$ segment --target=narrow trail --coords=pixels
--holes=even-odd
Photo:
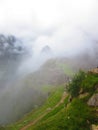
[[[21,128],[20,130],[27,130],[28,127],[29,129],[29,127],[34,125],[39,121],[46,115],[57,107],[64,102],[64,101],[68,94],[65,92],[62,94],[61,100],[51,109],[52,108],[47,108],[46,111],[47,112],[45,112],[40,116],[38,118],[31,122],[27,125]]]
[[[38,122],[40,120],[47,114],[50,112],[46,112],[43,114],[35,120],[22,128],[19,130],[25,130],[31,126],[32,126]]]

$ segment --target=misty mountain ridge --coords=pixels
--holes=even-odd
[[[33,52],[35,48],[30,48],[30,51],[27,47],[28,43],[25,47],[23,41],[19,39],[12,35],[8,36],[0,35],[0,54],[1,52],[0,59],[0,104],[4,103],[3,104],[1,108],[0,106],[0,124],[7,124],[15,121],[21,118],[24,114],[28,112],[36,106],[39,106],[44,102],[48,95],[49,90],[46,93],[43,91],[44,87],[49,87],[51,88],[58,85],[63,84],[69,80],[75,72],[76,72],[80,69],[84,69],[88,70],[89,68],[96,67],[98,63],[98,53],[97,51],[98,47],[94,45],[92,49],[91,47],[91,52],[89,49],[85,51],[74,56],[69,57],[65,52],[63,56],[59,55],[61,56],[54,55],[56,50],[55,50],[50,46],[46,44],[46,45],[42,46],[38,52],[37,51],[38,55],[37,55]],[[8,106],[9,104],[12,104],[8,107]],[[41,103],[40,101],[41,98]]]
[[[30,111],[29,118],[23,121],[23,124],[19,124],[14,127],[4,128],[4,130],[21,130],[22,126],[24,126],[34,119],[38,121],[38,120],[43,114],[48,112],[49,115],[46,115],[45,122],[47,122],[47,116],[52,118],[49,117],[48,123],[43,124],[44,128],[40,127],[36,130],[48,130],[48,126],[45,129],[45,125],[49,125],[49,129],[56,123],[56,127],[52,128],[53,130],[61,129],[63,130],[62,123],[64,122],[57,121],[59,117],[63,117],[64,115],[63,121],[67,122],[70,127],[63,128],[68,130],[71,129],[78,130],[79,128],[85,130],[89,124],[89,119],[85,118],[85,126],[83,123],[83,129],[82,128],[80,123],[78,128],[72,128],[73,124],[77,126],[78,122],[79,121],[77,117],[81,115],[87,114],[88,110],[85,112],[85,105],[81,107],[81,103],[79,107],[78,102],[77,102],[74,110],[73,108],[74,103],[72,100],[72,108],[68,102],[68,109],[66,108],[67,113],[58,113],[61,108],[65,108],[68,100],[64,98],[63,91],[66,96],[65,87],[68,82],[70,83],[75,75],[80,70],[85,71],[85,79],[83,83],[79,87],[85,87],[84,90],[92,87],[93,92],[93,85],[97,88],[96,83],[98,80],[98,76],[94,74],[89,75],[90,71],[94,68],[98,67],[98,0],[47,0],[35,0],[1,0],[0,3],[0,125],[5,126],[15,123],[20,120],[27,114],[27,116]],[[77,112],[77,108],[79,108],[79,113],[76,113],[73,117],[73,111]],[[59,99],[63,98],[63,104],[60,104]],[[57,112],[58,114],[57,118],[54,116]],[[80,122],[82,121],[84,122],[83,118],[80,118]],[[74,83],[75,88],[80,84],[80,83],[76,85]],[[57,119],[53,122],[51,118]],[[47,102],[45,106],[42,105],[46,102]],[[69,118],[71,114],[73,118]],[[76,118],[76,122],[72,119]],[[0,127],[0,130],[3,130],[2,127]],[[59,122],[62,124],[59,126]],[[83,75],[79,77],[82,78]],[[71,111],[69,109],[70,107]]]

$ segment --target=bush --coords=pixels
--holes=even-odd
[[[79,92],[81,87],[81,83],[85,78],[86,75],[85,72],[81,71],[79,71],[79,73],[74,76],[72,80],[73,81],[69,83],[66,88],[68,90],[66,91],[70,93],[72,97],[75,97],[79,95]]]
[[[88,72],[87,76],[83,81],[81,85],[84,91],[84,92],[88,92],[93,93],[95,90],[96,92],[96,87],[98,84],[98,75],[94,74],[89,74]]]

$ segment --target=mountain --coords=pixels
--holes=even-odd
[[[0,98],[0,103],[2,103],[2,99],[6,99],[7,100],[3,100],[3,105],[0,109],[1,111],[0,115],[2,115],[0,119],[0,121],[3,125],[4,123],[6,124],[17,121],[18,120],[25,114],[37,107],[37,108],[42,105],[51,93],[52,89],[57,88],[62,85],[64,84],[65,86],[66,82],[70,81],[73,76],[73,74],[77,72],[81,67],[87,69],[87,71],[89,67],[87,66],[91,66],[94,67],[91,64],[83,62],[84,58],[80,61],[82,62],[77,61],[77,59],[75,59],[63,58],[65,57],[61,58],[50,59],[43,64],[39,69],[34,72],[32,72],[28,74],[23,77],[19,78],[12,75],[13,77],[13,82],[9,82],[6,83],[8,89],[3,90],[3,94],[1,94],[2,98]],[[12,104],[9,107],[9,109],[7,108],[8,104]],[[9,78],[9,79],[6,76],[7,79],[4,81],[8,80],[9,81],[10,77]],[[11,66],[11,70],[12,72],[12,68]],[[3,85],[5,84],[1,82],[3,84]],[[6,96],[9,95],[8,97]],[[5,121],[6,118],[6,123]],[[7,115],[7,117],[5,116]],[[3,115],[3,119],[2,117]],[[3,87],[4,89],[4,86]],[[4,108],[6,109],[3,109]],[[13,109],[14,108],[16,109]],[[5,114],[6,112],[6,115]]]
[[[66,74],[65,73],[60,65],[59,61],[57,61],[50,59],[52,60],[47,61],[45,64],[40,67],[40,69],[33,73],[29,74],[22,78],[16,79],[9,85],[8,89],[4,89],[6,90],[4,91],[2,97],[1,99],[0,97],[0,104],[2,101],[5,97],[6,100],[3,101],[3,106],[0,109],[0,115],[2,115],[0,119],[0,121],[2,124],[6,124],[14,122],[20,119],[23,115],[27,113],[36,107],[38,107],[42,105],[50,94],[52,89],[56,86],[60,85],[61,84],[66,84],[64,83],[68,80],[69,76]],[[8,107],[10,108],[7,108],[8,104],[12,104]],[[8,98],[7,97],[7,95],[9,95]],[[6,123],[5,121],[6,118]],[[6,116],[5,114],[6,112]],[[3,115],[3,119],[2,117]],[[4,108],[6,109],[3,109]]]
[[[41,53],[46,53],[47,54],[48,53],[52,53],[52,49],[47,45],[43,47],[41,51]]]
[[[23,117],[26,114],[33,110],[37,109],[42,106],[45,102],[55,91],[57,88],[57,94],[58,92],[59,86],[65,86],[66,83],[71,80],[74,74],[81,68],[87,71],[91,68],[96,67],[98,62],[97,63],[98,60],[94,54],[94,56],[87,53],[86,52],[82,54],[76,56],[68,57],[58,57],[54,58],[52,57],[54,52],[50,46],[44,46],[40,52],[39,59],[36,59],[36,56],[35,58],[37,62],[35,65],[36,67],[38,64],[39,68],[34,71],[33,72],[31,68],[29,73],[26,73],[29,69],[25,69],[24,65],[32,67],[33,69],[34,65],[34,61],[33,63],[32,61],[34,57],[33,56],[30,60],[31,62],[29,62],[28,57],[29,57],[27,51],[22,42],[22,41],[14,36],[8,36],[0,35],[0,46],[1,50],[0,61],[0,104],[2,104],[0,108],[0,124],[3,125],[13,123],[17,121]],[[58,95],[53,95],[54,99],[51,99],[51,103],[55,101],[54,100],[58,99]],[[40,67],[39,65],[43,58],[47,58],[44,60],[47,62],[43,62]],[[19,73],[22,68],[25,74],[24,76],[23,73]],[[96,49],[96,53],[97,55],[97,51]]]

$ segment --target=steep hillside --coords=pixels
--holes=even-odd
[[[98,74],[90,72],[88,72],[86,73],[81,71],[73,77],[72,81],[67,84],[65,90],[65,84],[64,86],[60,86],[53,89],[51,94],[50,95],[47,99],[45,104],[39,108],[37,108],[23,118],[23,119],[16,123],[5,128],[3,129],[6,130],[96,130],[98,126]]]
[[[48,61],[36,71],[26,75],[26,76],[21,78],[19,77],[18,79],[13,76],[14,80],[12,83],[8,82],[9,83],[4,82],[7,84],[7,87],[4,92],[2,89],[2,93],[0,95],[0,104],[2,104],[0,108],[0,124],[2,125],[9,124],[15,122],[20,119],[27,113],[31,111],[33,109],[43,104],[47,98],[51,93],[51,90],[56,86],[58,86],[64,84],[69,79],[70,73],[71,75],[73,71],[69,68],[67,64],[66,63],[64,67],[64,64],[58,61],[53,59]],[[10,103],[10,107],[9,105]]]

